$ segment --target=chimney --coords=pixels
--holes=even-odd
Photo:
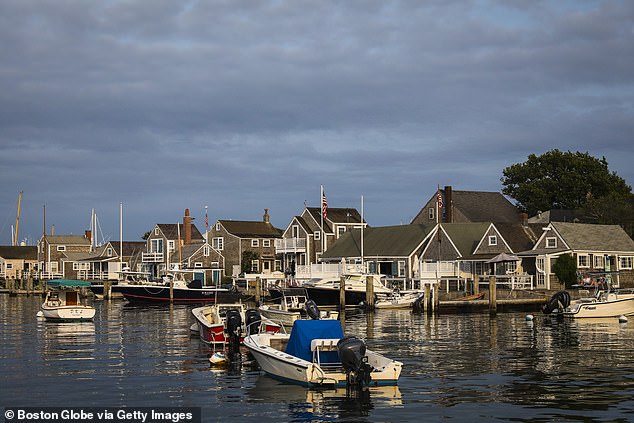
[[[183,218],[183,223],[184,241],[184,245],[188,245],[191,244],[191,219],[189,209],[187,209],[189,208],[185,209],[185,215]]]
[[[453,213],[452,188],[451,186],[445,186],[444,190],[445,192],[445,201],[444,205],[445,209],[445,223],[453,223]]]
[[[268,208],[265,208],[264,210],[265,212],[263,218],[264,223],[270,223],[270,218],[268,210]]]
[[[521,223],[523,226],[527,226],[528,224],[528,214],[524,212],[522,213],[520,213],[520,219]]]
[[[85,238],[91,242],[92,245],[92,234],[91,230],[85,230]]]

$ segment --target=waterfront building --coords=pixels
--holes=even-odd
[[[27,275],[37,270],[38,256],[37,247],[33,246],[0,246],[0,279],[21,279],[23,275]]]

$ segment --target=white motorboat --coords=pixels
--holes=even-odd
[[[350,274],[345,276],[345,303],[349,306],[356,306],[365,303],[366,297],[367,279],[371,278],[372,287],[375,297],[375,303],[377,297],[389,295],[392,293],[392,289],[386,287],[381,279],[383,275],[371,274]],[[306,290],[308,294],[308,298],[314,300],[318,306],[335,306],[339,305],[340,293],[340,278],[326,278],[306,282],[303,286]]]
[[[240,302],[238,303],[221,303],[199,307],[192,309],[192,313],[196,321],[197,331],[202,342],[216,346],[228,344],[231,333],[236,333],[241,343],[247,331],[247,327],[258,324],[258,330],[274,332],[279,331],[280,326],[268,320],[262,321],[256,309],[251,309],[247,310],[244,304]]]
[[[345,337],[339,320],[301,320],[295,321],[290,335],[283,333],[257,333],[247,335],[244,339],[244,345],[254,357],[263,371],[275,378],[311,387],[370,386],[396,385],[402,369],[402,363],[366,349],[364,341],[354,337]]]
[[[570,295],[565,291],[561,291],[554,294],[544,307],[543,311],[547,314],[559,314],[565,317],[572,318],[610,318],[634,315],[634,292],[630,291],[597,290],[593,297],[580,298],[576,300],[570,301]]]
[[[57,279],[47,281],[47,292],[45,300],[41,307],[42,316],[49,320],[62,321],[73,321],[92,320],[96,312],[95,308],[82,302],[79,288],[90,288],[90,282],[77,280]]]
[[[334,311],[320,311],[312,300],[308,300],[306,290],[302,288],[293,287],[281,291],[282,296],[279,303],[266,304],[260,305],[258,309],[262,316],[281,324],[287,327],[291,327],[296,320],[305,318],[338,319],[338,312]],[[309,314],[310,310],[317,315],[311,316]]]
[[[390,295],[379,297],[377,298],[374,306],[378,309],[392,309],[409,308],[413,307],[414,302],[420,298],[424,295],[424,293],[416,292],[401,293],[397,291],[393,291]]]

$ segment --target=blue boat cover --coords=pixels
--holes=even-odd
[[[334,319],[320,320],[305,320],[301,319],[294,322],[290,337],[286,349],[287,354],[312,362],[312,353],[310,348],[312,339],[339,339],[344,337],[343,331],[340,322]],[[334,363],[339,361],[339,359],[337,351],[322,352],[320,356],[322,363]]]

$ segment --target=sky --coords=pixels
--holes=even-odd
[[[83,234],[90,226],[92,209],[97,213],[97,241],[119,240],[120,227],[125,240],[138,240],[157,223],[177,223],[188,207],[198,228],[204,231],[206,210],[211,225],[218,219],[260,220],[268,207],[273,225],[283,229],[307,206],[319,207],[322,184],[330,207],[362,207],[369,226],[408,224],[439,187],[451,185],[454,190],[501,191],[502,169],[551,150],[580,151],[608,161],[609,169],[634,185],[634,1],[454,1],[450,0],[398,1],[240,1],[1,0],[0,25],[0,245],[10,245],[19,192],[23,190],[18,236],[33,246],[44,231],[44,207],[48,234]]]

